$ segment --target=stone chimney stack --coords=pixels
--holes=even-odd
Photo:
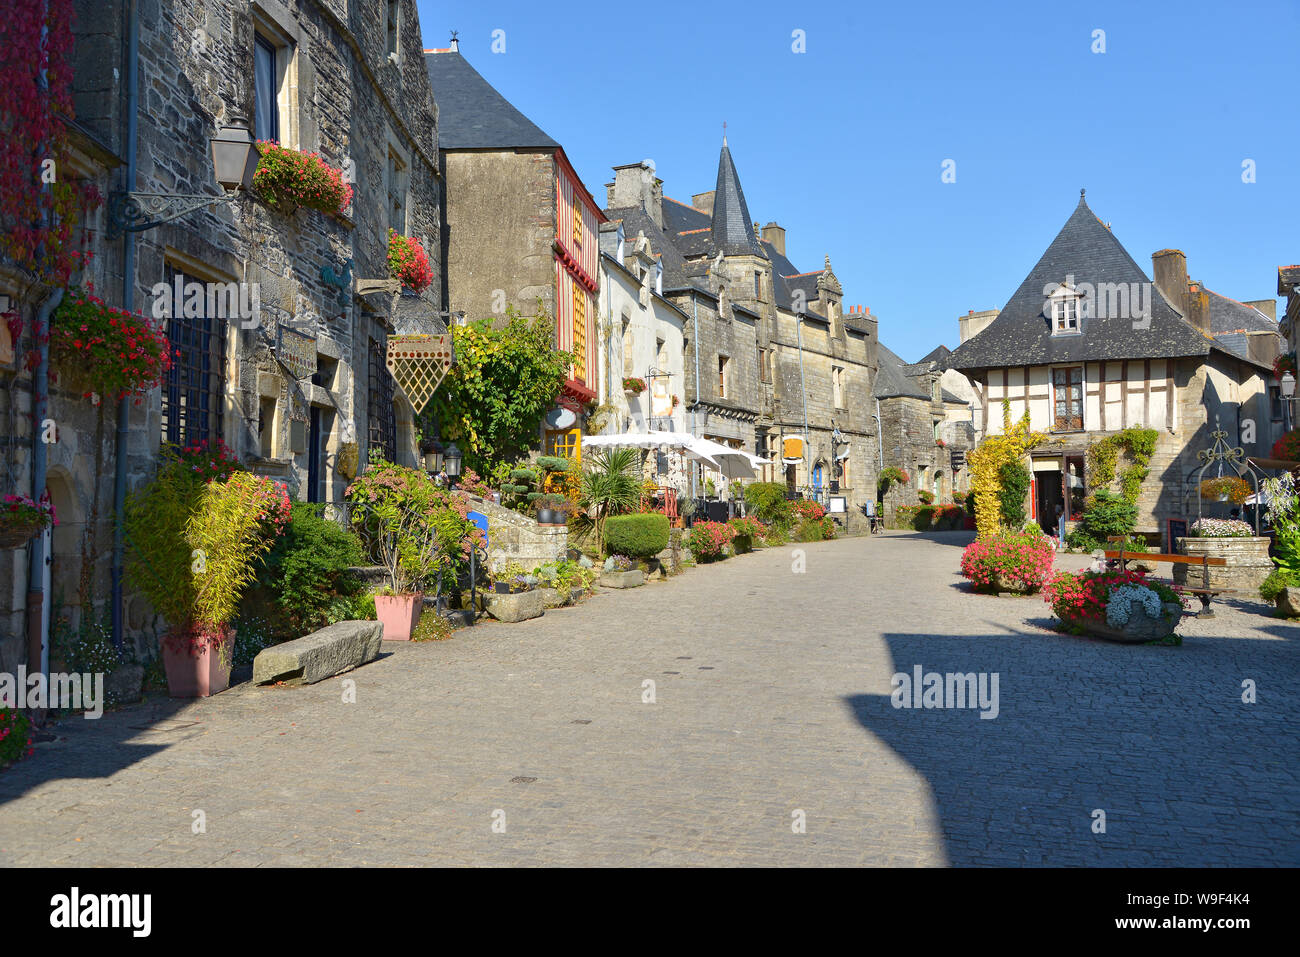
[[[780,227],[776,222],[771,222],[762,228],[761,235],[762,240],[768,243],[775,248],[777,252],[784,256],[786,255],[786,231],[784,227]]]
[[[711,217],[713,213],[715,193],[713,190],[707,192],[693,195],[691,200],[693,207]]]
[[[1256,309],[1266,316],[1270,321],[1277,322],[1277,303],[1276,299],[1264,299],[1264,300],[1245,301],[1244,304]]]
[[[1209,300],[1208,295],[1200,285],[1192,282],[1188,278],[1185,253],[1176,249],[1164,249],[1152,254],[1154,282],[1161,292],[1182,314],[1187,321],[1204,332],[1210,332]]]
[[[615,179],[612,184],[607,184],[607,203],[612,208],[643,207],[654,223],[662,229],[664,223],[662,205],[662,181],[656,177],[654,163],[648,159],[637,163],[614,167]]]

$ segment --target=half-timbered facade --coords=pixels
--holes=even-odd
[[[1248,454],[1267,454],[1274,431],[1267,387],[1272,353],[1277,354],[1276,329],[1259,310],[1240,302],[1235,310],[1215,302],[1234,303],[1187,279],[1185,257],[1175,249],[1153,255],[1153,283],[1081,197],[1077,208],[1007,304],[989,324],[954,351],[949,364],[972,381],[980,436],[1002,432],[1005,412],[1014,424],[1028,411],[1031,429],[1048,434],[1049,440],[1031,451],[1034,482],[1029,509],[1045,528],[1055,528],[1060,513],[1069,521],[1079,518],[1088,485],[1086,449],[1099,438],[1133,427],[1153,428],[1160,436],[1139,499],[1139,531],[1166,534],[1168,520],[1195,510],[1188,481],[1216,423],[1237,438]]]

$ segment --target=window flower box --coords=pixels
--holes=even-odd
[[[317,153],[309,154],[286,148],[269,141],[258,141],[257,148],[261,155],[253,179],[253,185],[262,201],[278,212],[291,216],[300,206],[332,215],[341,214],[351,203],[354,189],[343,181],[342,171],[326,164]]]
[[[390,228],[389,236],[388,263],[392,277],[398,279],[402,285],[416,293],[421,293],[433,283],[433,273],[427,255],[418,238],[403,236]]]
[[[52,316],[49,331],[50,362],[60,371],[65,382],[88,398],[97,394],[101,401],[115,401],[128,395],[146,392],[157,386],[171,365],[173,352],[162,329],[156,329],[146,318],[109,306],[89,291],[70,290]]]
[[[626,394],[633,396],[641,394],[646,388],[646,384],[644,379],[632,377],[625,377],[623,380],[623,388]]]

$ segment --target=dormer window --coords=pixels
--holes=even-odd
[[[1080,320],[1082,312],[1082,293],[1074,286],[1072,275],[1053,290],[1049,296],[1047,312],[1050,318],[1052,335],[1069,334],[1076,334],[1081,331]]]
[[[654,281],[655,291],[656,295],[662,295],[663,291],[662,281],[663,277],[663,269],[662,262],[656,262],[655,267]]]

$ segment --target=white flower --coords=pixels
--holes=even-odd
[[[1120,628],[1128,622],[1133,612],[1135,604],[1145,610],[1148,617],[1155,619],[1160,617],[1163,609],[1163,603],[1159,595],[1148,587],[1136,585],[1123,585],[1110,592],[1106,610],[1106,620],[1111,627]]]

